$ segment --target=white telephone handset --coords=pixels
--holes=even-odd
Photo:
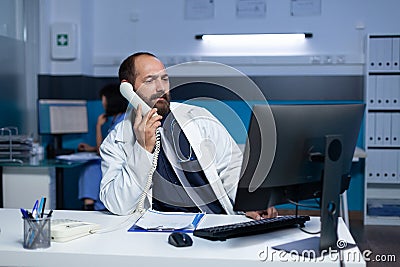
[[[123,81],[120,85],[120,91],[122,95],[126,98],[133,107],[137,110],[139,103],[141,106],[143,115],[147,114],[151,109],[147,104],[134,92],[133,87],[129,82]]]
[[[158,156],[160,151],[160,133],[158,129],[156,131],[156,140],[155,147],[153,155],[152,166],[148,174],[147,182],[139,199],[138,205],[137,206],[136,211],[138,211],[142,214],[145,212],[144,205],[147,193],[151,187],[152,181],[152,177],[157,167],[158,160]],[[151,108],[134,92],[133,87],[129,82],[123,81],[120,85],[120,90],[121,94],[125,97],[134,108],[137,109],[139,104],[141,105],[142,111],[143,116],[150,112]],[[156,112],[153,116],[157,116]]]

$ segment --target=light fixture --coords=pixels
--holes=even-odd
[[[251,34],[203,34],[195,35],[195,40],[214,41],[229,41],[233,42],[243,40],[259,42],[280,40],[278,41],[287,40],[287,41],[294,40],[300,40],[313,37],[313,33],[253,33]]]

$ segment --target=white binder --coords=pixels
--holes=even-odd
[[[392,69],[395,70],[400,70],[400,38],[398,37],[396,37],[392,39]]]
[[[383,145],[386,146],[391,146],[391,113],[382,113],[383,125]]]
[[[369,69],[372,70],[377,70],[378,68],[378,57],[377,53],[379,45],[379,39],[377,38],[370,38],[369,45]]]
[[[367,102],[368,108],[372,108],[376,107],[377,95],[376,97],[377,80],[377,76],[370,75],[368,78],[367,98]]]
[[[394,75],[392,76],[391,77],[391,100],[392,104],[391,105],[393,109],[400,108],[400,76],[398,75]]]
[[[367,146],[374,146],[375,144],[375,126],[376,114],[372,112],[368,112],[370,113],[367,113],[367,133],[366,131],[367,137]]]
[[[379,182],[378,176],[378,172],[380,168],[379,165],[380,163],[377,150],[373,149],[374,150],[368,150],[366,161],[366,177],[367,181],[372,183],[375,182]]]
[[[378,55],[379,39],[375,38],[370,38],[369,45],[369,66],[368,66],[370,70],[374,70],[378,69]]]
[[[382,69],[387,70],[391,70],[392,68],[392,39],[391,37],[389,38],[382,38],[383,42],[382,43],[382,47],[380,48],[382,52],[382,60],[383,64]]]
[[[396,182],[399,183],[400,183],[400,161],[399,163],[400,159],[400,150],[398,150],[397,153],[397,178]]]
[[[376,79],[377,80],[376,85],[376,103],[375,107],[378,108],[383,108],[384,106],[384,95],[386,80],[386,76],[377,76]]]
[[[395,109],[398,104],[398,93],[400,90],[400,80],[398,75],[386,75],[388,76],[383,76],[385,77],[385,81],[384,85],[386,89],[386,91],[384,91],[384,107],[390,109]]]
[[[376,146],[383,146],[384,142],[383,143],[384,129],[384,113],[376,113],[375,128],[375,142]]]
[[[396,112],[391,114],[391,145],[396,146],[400,146],[400,112]]]
[[[379,88],[380,92],[379,93],[382,99],[382,102],[380,108],[387,109],[393,108],[392,107],[392,86],[393,76],[383,75],[385,76],[379,76],[380,83],[381,83]]]
[[[390,149],[382,151],[381,155],[381,159],[382,165],[381,163],[382,168],[381,172],[382,174],[382,178],[381,182],[388,183],[392,183],[396,181],[397,179],[396,174],[397,176],[397,150],[388,150]]]

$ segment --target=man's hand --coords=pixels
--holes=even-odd
[[[158,110],[154,108],[143,117],[142,116],[142,109],[140,105],[136,111],[136,115],[133,128],[134,128],[134,132],[138,143],[149,152],[152,153],[155,145],[156,139],[156,129],[161,126],[161,122],[162,116],[158,115],[157,116],[153,116]]]
[[[278,216],[278,213],[275,207],[269,207],[268,209],[260,211],[250,211],[246,212],[246,216],[255,220],[259,220],[267,218],[273,218]]]

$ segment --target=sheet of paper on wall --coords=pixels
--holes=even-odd
[[[236,17],[239,18],[262,18],[266,16],[266,0],[237,0],[236,7]]]
[[[321,15],[321,0],[291,0],[291,16],[314,16]]]
[[[214,1],[212,0],[186,0],[185,3],[185,19],[190,20],[195,20],[210,19],[214,18],[214,8],[215,10]]]
[[[203,213],[194,213],[172,212],[161,212],[153,210],[147,210],[145,214],[138,220],[130,230],[133,231],[137,228],[149,231],[163,231],[186,230],[193,231],[197,226],[204,215]]]

